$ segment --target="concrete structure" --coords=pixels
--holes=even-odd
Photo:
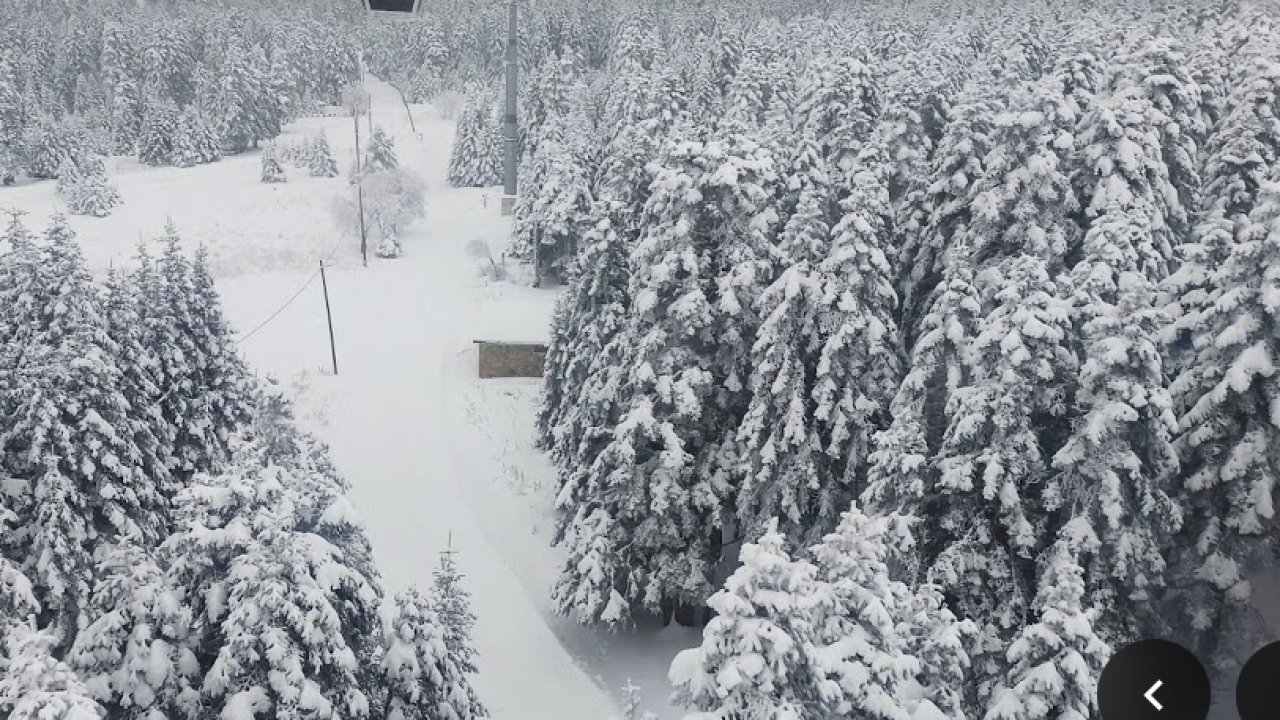
[[[542,378],[547,347],[544,343],[491,341],[475,340],[478,350],[478,375],[482,379],[518,377],[525,378]]]

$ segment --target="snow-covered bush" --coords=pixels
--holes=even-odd
[[[379,257],[396,258],[403,252],[398,238],[403,228],[425,215],[424,187],[420,178],[407,168],[400,169],[365,174],[343,195],[336,199],[333,210],[336,223],[348,235],[359,238],[361,230],[361,202],[363,202],[364,230]],[[362,192],[363,199],[357,195]]]

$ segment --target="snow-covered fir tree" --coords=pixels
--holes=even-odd
[[[1274,283],[1276,262],[1280,262],[1280,175],[1275,174],[1261,186],[1258,204],[1237,232],[1237,239],[1223,265],[1213,275],[1213,288],[1195,319],[1200,335],[1191,358],[1170,387],[1177,407],[1186,408],[1180,416],[1176,446],[1182,461],[1181,494],[1186,514],[1186,530],[1195,541],[1180,547],[1176,560],[1182,581],[1181,604],[1196,632],[1210,639],[1223,627],[1226,605],[1248,599],[1252,591],[1247,575],[1273,551],[1277,468],[1273,453],[1275,427],[1266,413],[1277,395],[1272,367],[1276,341],[1266,333],[1274,309],[1267,300]]]
[[[396,152],[394,138],[381,127],[375,127],[373,131],[364,155],[362,171],[369,173],[397,170],[400,166]]]
[[[88,624],[80,630],[67,656],[67,662],[82,677],[89,692],[113,717],[151,718],[196,713],[201,709],[196,638],[193,618],[178,593],[167,584],[167,578],[149,551],[127,539],[104,548],[98,555],[97,574],[86,611]]]
[[[367,545],[342,494],[346,486],[333,474],[322,449],[290,426],[289,418],[266,401],[254,427],[240,438],[234,461],[219,475],[201,475],[178,496],[179,530],[167,540],[162,551],[170,569],[168,576],[195,616],[205,620],[197,643],[209,657],[201,685],[207,705],[222,714],[307,714],[325,718],[369,716],[379,691],[369,671],[376,663],[381,592],[368,560]]]
[[[498,130],[493,123],[487,103],[477,96],[472,96],[460,114],[453,143],[447,176],[450,184],[455,187],[486,187],[501,183],[502,146]]]
[[[220,140],[210,121],[195,105],[184,108],[178,115],[174,125],[169,161],[176,167],[188,167],[217,160],[221,156]]]
[[[388,719],[404,719],[478,720],[489,716],[470,685],[468,676],[475,671],[468,658],[455,652],[451,646],[451,623],[460,619],[456,612],[459,606],[445,607],[439,594],[440,586],[437,573],[437,584],[428,598],[413,588],[396,595],[394,612],[387,629],[386,648],[381,659],[380,671],[387,685],[387,704],[385,715]],[[470,639],[454,636],[453,641]]]
[[[175,104],[167,98],[159,97],[149,101],[144,112],[144,119],[138,141],[138,159],[145,164],[154,165],[169,164],[174,156],[175,142],[178,126],[179,111]]]
[[[730,717],[754,720],[813,717],[824,702],[818,682],[821,667],[812,653],[815,606],[823,598],[817,591],[816,568],[806,561],[792,559],[784,548],[785,540],[771,522],[757,541],[742,544],[741,565],[707,604],[718,614],[705,627],[702,646],[680,652],[672,662],[670,677],[676,690],[672,700],[712,717]]]
[[[61,720],[101,720],[107,717],[103,708],[96,703],[84,683],[75,672],[56,656],[57,639],[53,634],[24,627],[10,631],[5,637],[7,661],[0,676],[0,711],[11,720],[45,720],[52,717]]]
[[[322,133],[310,140],[307,155],[307,167],[311,177],[337,177],[339,173],[338,165],[332,154],[328,141],[327,136]]]
[[[263,149],[261,156],[261,171],[260,176],[261,182],[271,184],[287,182],[288,178],[286,172],[277,155],[274,146],[268,146]]]
[[[101,158],[94,156],[88,156],[77,162],[70,160],[65,161],[59,173],[57,188],[59,194],[66,203],[67,211],[76,215],[86,215],[99,218],[108,216],[120,204],[121,200],[118,190],[106,175],[105,164]]]

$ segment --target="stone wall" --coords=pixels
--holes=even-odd
[[[479,377],[483,379],[513,377],[542,378],[547,345],[531,343],[512,343],[481,341],[475,341],[479,347],[478,356],[478,365]]]

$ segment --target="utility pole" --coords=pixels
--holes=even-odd
[[[327,287],[327,282],[324,261],[320,261],[320,272],[324,297],[329,336],[331,348],[331,355],[333,371],[335,376],[338,374],[338,364],[336,354],[336,345],[334,335],[329,295]]]
[[[505,142],[504,171],[504,194],[501,207],[503,216],[513,215],[518,188],[517,179],[518,145],[517,91],[518,75],[518,37],[517,33],[518,13],[517,0],[508,0],[508,32],[506,50],[506,101],[503,125]]]

